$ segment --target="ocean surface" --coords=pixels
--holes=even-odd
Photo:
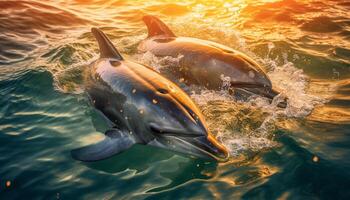
[[[133,1],[94,0],[12,1],[0,1],[0,199],[308,199],[350,199],[350,2],[346,0],[322,0],[197,1],[193,0]],[[73,160],[70,155],[70,150],[102,139],[107,124],[89,104],[82,82],[83,70],[98,57],[98,45],[90,32],[91,27],[99,27],[106,32],[123,55],[140,63],[151,65],[156,70],[176,62],[176,58],[157,59],[151,53],[137,54],[137,44],[148,35],[146,27],[141,19],[146,14],[158,15],[179,36],[187,36],[218,42],[248,54],[263,66],[273,82],[290,101],[286,110],[271,105],[261,98],[252,98],[245,102],[236,101],[225,91],[212,91],[190,86],[185,88],[204,113],[210,129],[229,150],[231,155],[229,162],[220,163],[188,157],[148,146],[137,145],[125,152],[109,159],[93,163],[86,163]]]

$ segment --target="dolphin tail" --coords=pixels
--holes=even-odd
[[[124,133],[119,130],[108,130],[105,135],[105,139],[95,144],[90,145],[76,149],[72,150],[71,153],[72,157],[77,160],[82,161],[89,162],[101,160],[108,158],[116,154],[118,154],[124,151],[129,148],[136,143],[134,139],[127,134]]]
[[[96,28],[92,28],[91,31],[98,43],[100,51],[100,58],[115,58],[119,60],[123,60],[123,58],[118,51],[114,46],[110,40],[100,29]]]
[[[166,25],[158,18],[154,16],[148,15],[147,15],[143,17],[143,20],[146,25],[148,29],[148,37],[151,37],[161,35],[172,37],[176,37],[174,33],[170,30],[170,28]]]

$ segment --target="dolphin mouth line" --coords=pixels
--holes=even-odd
[[[217,156],[214,154],[199,147],[189,142],[188,142],[185,140],[184,139],[188,137],[184,137],[172,135],[164,135],[164,137],[169,138],[173,138],[179,141],[181,141],[181,142],[194,148],[205,155],[206,155],[220,162],[224,162],[228,161],[229,157],[229,155],[228,155],[224,158]]]
[[[253,95],[256,95],[267,98],[271,103],[275,97],[281,94],[272,88],[260,85],[248,84],[235,84],[230,86],[234,87],[233,88],[233,92],[231,90],[230,92],[235,93],[238,96],[244,97],[246,99]],[[283,101],[279,102],[278,102],[277,106],[281,108],[286,108],[287,106],[287,98],[284,98]]]
[[[150,127],[151,131],[158,135],[165,136],[171,136],[187,138],[192,138],[199,137],[202,135],[191,133],[189,133],[181,130],[175,129],[165,128],[163,129],[158,126],[154,123],[150,123]]]
[[[193,140],[194,141],[196,141],[196,139],[201,137],[205,137],[205,136],[197,134],[190,133],[178,130],[166,129],[162,129],[159,127],[154,123],[150,123],[150,129],[159,137],[168,138],[172,138],[182,142],[183,143],[190,146],[194,148],[205,155],[209,155],[208,156],[217,160],[221,162],[223,162],[227,161],[229,156],[228,156],[224,158],[217,156],[214,154],[201,148],[190,142],[186,142],[189,138]]]
[[[269,99],[272,99],[277,95],[279,94],[273,92],[272,89],[264,87],[248,87],[242,86],[244,87],[235,87],[235,89],[243,90],[248,93],[257,95],[265,97]],[[271,93],[272,92],[274,93]]]
[[[230,86],[235,89],[243,90],[251,95],[254,94],[265,97],[271,99],[272,99],[277,95],[280,93],[276,91],[267,85],[255,84],[251,83],[237,82],[231,82]]]
[[[236,82],[232,82],[231,80],[230,85],[230,86],[240,88],[268,88],[267,85],[256,84],[252,83]]]

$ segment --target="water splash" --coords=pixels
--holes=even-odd
[[[268,43],[268,51],[267,56],[263,59],[256,58],[264,64],[273,83],[281,92],[271,103],[266,99],[258,96],[252,96],[245,102],[238,101],[229,94],[229,77],[221,77],[223,82],[222,90],[218,91],[211,91],[199,86],[185,84],[183,78],[178,79],[172,74],[179,65],[182,55],[174,58],[169,56],[161,58],[157,57],[150,52],[142,54],[135,53],[138,43],[141,39],[145,37],[145,33],[134,36],[129,36],[120,38],[114,42],[119,50],[128,54],[134,53],[130,57],[138,62],[145,64],[175,82],[190,95],[199,106],[206,118],[210,131],[222,141],[224,145],[228,147],[233,157],[252,152],[257,152],[263,149],[273,147],[278,144],[274,141],[274,132],[279,128],[278,123],[288,118],[301,118],[305,117],[311,113],[314,107],[325,102],[324,98],[308,93],[308,88],[311,80],[304,74],[302,70],[296,68],[293,63],[288,61],[286,54],[282,54],[284,62],[281,66],[276,60],[270,58],[270,53],[275,47],[273,42]],[[54,71],[55,85],[60,91],[78,94],[83,92],[83,83],[82,83],[84,68],[97,58],[96,52],[90,52],[79,46],[74,45],[74,41],[62,46],[56,48],[46,56],[49,61],[56,64]],[[227,43],[237,44],[238,49],[253,57],[257,57],[253,53],[246,49],[246,45],[244,41],[237,32],[233,31],[222,32],[222,27],[210,27],[211,32],[219,32],[227,36]],[[289,98],[287,108],[283,109],[277,107],[277,104],[285,97]],[[78,38],[85,43],[91,44],[90,39],[86,41],[86,34]],[[70,56],[69,63],[63,56],[68,53]],[[70,46],[74,47],[75,51],[68,51]],[[196,32],[192,31],[186,35],[197,34]],[[299,57],[294,56],[293,61]],[[201,30],[200,27],[194,30]]]
[[[162,58],[158,57],[151,53],[151,52],[148,51],[142,54],[137,54],[133,55],[133,58],[138,61],[143,63],[148,66],[149,66],[153,69],[158,72],[161,72],[163,68],[164,69],[175,67],[176,67],[179,65],[180,59],[184,56],[182,55],[178,55],[178,57],[176,57],[166,56]]]
[[[62,41],[63,45],[60,43],[53,44],[53,48],[48,52],[43,52],[41,57],[35,61],[38,63],[42,63],[53,75],[55,88],[61,92],[66,93],[79,94],[83,92],[84,90],[83,80],[86,69],[91,65],[91,63],[98,59],[99,55],[97,44],[89,32],[78,32],[70,38]],[[131,36],[119,38],[113,41],[114,44],[121,53],[132,54],[141,39],[145,35],[138,35],[136,36]],[[118,33],[119,29],[112,29],[112,37]]]
[[[66,93],[76,94],[80,94],[84,92],[84,82],[83,84],[84,77],[86,70],[93,61],[97,59],[97,56],[92,57],[92,58],[73,65],[69,68],[63,69],[53,74],[54,80],[54,84],[55,88],[61,92]]]
[[[308,77],[304,74],[302,70],[298,69],[290,62],[287,59],[283,65],[278,65],[276,61],[266,58],[263,63],[271,70],[267,73],[275,86],[280,89],[281,94],[275,97],[271,104],[266,98],[258,96],[252,96],[246,102],[238,101],[229,94],[227,79],[230,77],[221,77],[223,82],[222,90],[216,91],[206,89],[200,86],[180,84],[180,86],[187,92],[200,108],[205,116],[210,130],[229,149],[232,156],[234,157],[253,152],[257,152],[263,149],[273,147],[278,144],[274,140],[274,132],[278,129],[277,124],[287,118],[301,118],[305,117],[311,113],[314,107],[325,102],[325,99],[308,93],[308,89],[310,81]],[[166,71],[174,71],[169,68],[178,67],[180,60],[182,56],[174,58],[169,56],[161,58],[157,57],[150,52],[142,54],[137,54],[132,57],[140,62],[146,64],[155,70],[164,74]],[[284,97],[288,97],[288,106],[284,109],[277,107],[278,102],[283,101]],[[174,79],[171,74],[166,74],[170,79]],[[272,49],[275,46],[270,45]]]

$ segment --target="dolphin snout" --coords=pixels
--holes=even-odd
[[[272,101],[276,96],[280,94],[280,92],[278,90],[271,87],[267,87],[263,89],[260,93],[262,96],[267,97],[270,101],[271,103]],[[281,108],[286,108],[287,106],[287,98],[285,97],[283,97],[282,101],[281,101],[276,105]]]
[[[214,159],[221,162],[224,162],[228,160],[229,156],[228,150],[221,144],[211,135],[209,134],[208,136],[204,136],[196,138],[196,142],[193,143],[193,146],[194,145],[202,151],[203,155],[203,157],[208,157],[212,159]]]
[[[271,103],[275,97],[281,93],[277,90],[271,87],[253,87],[251,86],[247,87],[241,86],[243,87],[238,87],[234,89],[235,96],[240,97],[244,99],[246,99],[252,95],[257,95],[268,98]],[[286,108],[287,106],[288,99],[285,97],[276,105],[281,108]]]
[[[281,108],[285,108],[287,107],[287,103],[288,101],[287,97],[283,97],[282,101],[281,101],[276,105]],[[271,98],[271,100],[275,98],[273,97],[275,97],[281,93],[277,91],[279,90],[277,90],[273,88],[271,88],[271,92],[273,95]]]

